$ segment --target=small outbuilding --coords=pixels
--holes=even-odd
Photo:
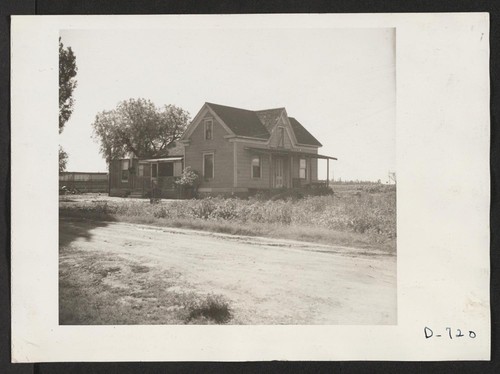
[[[110,196],[150,197],[179,198],[179,192],[174,183],[175,180],[181,176],[184,164],[183,146],[178,144],[169,149],[166,155],[158,157],[146,159],[140,159],[133,157],[123,159],[113,160],[110,163]]]

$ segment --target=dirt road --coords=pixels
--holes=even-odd
[[[61,220],[60,233],[61,246],[78,251],[99,251],[106,257],[114,256],[179,274],[181,284],[189,285],[189,291],[220,294],[229,299],[234,313],[234,320],[230,323],[243,324],[396,324],[396,257],[379,253],[365,253],[361,250],[290,241],[228,235],[114,222],[98,225],[76,220]]]

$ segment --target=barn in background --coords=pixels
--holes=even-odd
[[[59,191],[73,191],[82,193],[89,192],[105,192],[105,193],[109,192],[108,173],[102,172],[59,172]]]

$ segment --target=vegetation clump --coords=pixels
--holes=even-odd
[[[209,294],[205,299],[194,299],[187,305],[187,309],[189,312],[187,319],[187,323],[198,324],[203,324],[207,322],[214,322],[218,324],[223,324],[228,322],[232,317],[231,309],[227,300],[221,295]]]
[[[193,197],[197,196],[197,190],[200,183],[200,177],[198,171],[192,170],[189,166],[184,169],[180,178],[174,181],[175,185],[181,189],[181,193],[186,197]]]

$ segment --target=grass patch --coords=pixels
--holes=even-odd
[[[68,246],[63,246],[60,250],[59,279],[59,324],[64,325],[121,325],[144,324],[199,324],[228,323],[232,318],[229,301],[216,294],[202,295],[195,293],[190,285],[181,281],[178,273],[162,268],[148,267],[117,256],[104,255],[97,251],[87,251],[75,250]]]
[[[146,273],[150,271],[150,268],[146,266],[138,265],[132,265],[130,268],[133,273]]]
[[[107,277],[109,275],[120,271],[121,269],[121,267],[117,266],[113,266],[111,267],[106,267],[98,270],[98,274],[103,278]]]

